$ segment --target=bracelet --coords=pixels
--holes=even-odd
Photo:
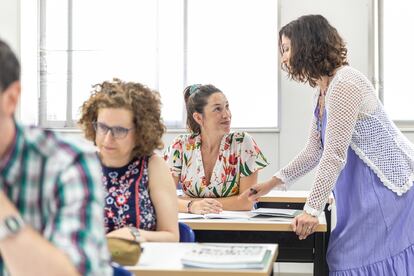
[[[139,230],[136,227],[130,226],[128,228],[135,241],[138,242],[140,241],[140,234]]]
[[[191,207],[194,202],[195,201],[191,200],[187,203],[187,212],[189,213],[193,213],[191,211]]]

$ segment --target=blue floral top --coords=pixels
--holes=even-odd
[[[105,199],[105,227],[107,233],[120,228],[128,226],[133,226],[141,229],[152,230],[156,230],[156,216],[155,209],[151,200],[148,188],[148,165],[149,157],[143,157],[132,160],[129,164],[119,168],[111,168],[103,165],[103,184],[107,193]]]

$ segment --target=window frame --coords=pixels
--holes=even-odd
[[[386,92],[384,90],[384,72],[383,68],[384,64],[384,25],[384,0],[374,0],[373,3],[374,23],[374,70],[374,85],[378,93],[378,96],[381,102],[384,104],[384,96]],[[401,131],[408,132],[414,132],[414,118],[409,120],[393,120],[393,121]]]
[[[68,11],[67,26],[66,32],[68,38],[66,55],[67,65],[66,91],[65,95],[66,103],[65,120],[52,120],[48,119],[47,92],[47,75],[46,70],[47,66],[45,56],[47,54],[46,43],[46,6],[49,0],[37,0],[37,31],[38,47],[37,51],[38,59],[37,83],[35,84],[37,89],[37,108],[36,113],[37,117],[36,122],[39,126],[50,129],[69,130],[67,131],[76,130],[77,126],[76,120],[73,120],[72,107],[72,84],[73,80],[72,63],[72,53],[73,31],[72,27],[73,19],[73,0],[66,1]],[[280,125],[280,99],[280,69],[278,66],[277,70],[278,74],[274,76],[277,79],[276,94],[275,100],[277,101],[277,116],[274,120],[273,126],[265,127],[236,127],[231,129],[265,132],[275,132],[279,131]],[[188,38],[188,0],[182,0],[183,10],[183,40],[183,82],[186,87],[188,66],[187,62],[188,56],[187,50]],[[166,121],[167,131],[176,132],[186,131],[186,115],[184,103],[182,104],[181,121]],[[159,78],[157,77],[160,72],[159,58],[161,58],[157,52],[156,63],[156,79],[155,90],[159,85]],[[280,24],[280,0],[276,5],[277,9],[275,15],[277,19],[276,24]]]

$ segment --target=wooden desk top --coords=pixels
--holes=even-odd
[[[305,203],[310,193],[310,191],[295,191],[291,190],[287,191],[277,190],[271,190],[269,193],[259,198],[259,202],[273,202],[277,203],[281,202],[286,203]],[[329,199],[330,203],[333,199],[332,193]]]
[[[182,255],[192,247],[195,243],[148,243],[142,243],[144,249],[137,266],[127,266],[126,269],[132,272],[136,275],[145,276],[180,276],[178,275],[199,276],[219,275],[228,276],[264,276],[270,275],[273,268],[273,264],[277,258],[278,252],[278,244],[259,244],[268,247],[271,251],[271,258],[264,269],[225,269],[201,269],[183,267],[180,260]]]
[[[291,220],[275,221],[253,220],[231,219],[180,219],[179,221],[184,223],[190,226],[194,230],[223,230],[246,231],[292,231],[291,224]],[[316,232],[327,232],[327,226],[324,212],[322,212],[318,218],[319,220],[319,224],[315,231]]]

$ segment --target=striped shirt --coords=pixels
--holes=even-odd
[[[67,141],[65,137],[61,137],[50,131],[32,127],[22,127],[16,123],[16,135],[12,146],[0,162],[0,188],[16,206],[26,223],[43,235],[45,239],[64,252],[82,275],[112,275],[105,236],[103,218],[104,194],[101,182],[101,167],[95,151],[90,145],[81,142],[77,143]],[[7,275],[7,268],[0,256],[0,275]]]

